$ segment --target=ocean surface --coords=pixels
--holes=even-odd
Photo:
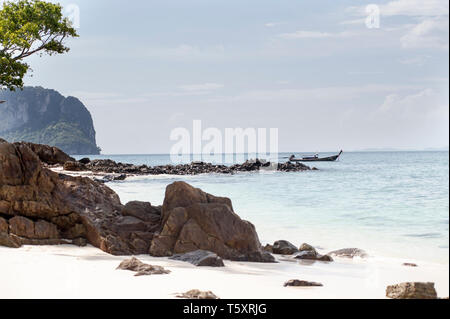
[[[449,258],[449,151],[435,152],[356,152],[344,153],[338,162],[310,163],[320,170],[295,173],[276,172],[240,173],[232,176],[211,174],[196,176],[155,176],[133,177],[121,182],[107,184],[118,193],[123,203],[133,200],[149,201],[154,205],[162,205],[166,186],[175,181],[185,181],[212,194],[231,198],[236,214],[255,224],[261,243],[272,243],[276,240],[285,239],[297,245],[307,242],[325,251],[342,248],[355,247],[362,248],[374,256],[383,256],[415,261],[426,261],[448,264]],[[171,164],[169,155],[103,155],[90,158],[109,158],[118,162],[151,165]],[[279,154],[281,159],[291,154]],[[184,158],[185,162],[189,162],[190,158]]]

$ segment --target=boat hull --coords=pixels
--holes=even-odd
[[[337,161],[342,154],[343,153],[342,151],[337,155],[328,157],[320,158],[314,158],[296,159],[292,159],[289,161],[294,162],[332,162]]]

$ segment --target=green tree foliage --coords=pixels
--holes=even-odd
[[[34,54],[42,55],[47,54],[49,55],[66,53],[70,49],[64,45],[64,40],[71,37],[78,37],[77,31],[73,28],[69,19],[63,16],[61,5],[38,0],[20,0],[5,2],[0,10],[0,89],[7,88],[13,91],[16,87],[23,88],[23,78],[30,68],[28,64],[22,61],[26,58]]]

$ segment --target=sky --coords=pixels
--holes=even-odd
[[[71,0],[61,2],[69,16],[74,4],[79,8],[79,38],[68,41],[71,51],[67,54],[49,57],[33,57],[28,60],[34,70],[25,79],[26,85],[50,88],[79,98],[91,112],[97,133],[97,142],[105,154],[168,153],[175,142],[169,139],[172,130],[179,127],[192,129],[193,120],[201,120],[204,128],[279,128],[279,151],[318,151],[359,150],[381,148],[418,149],[447,147],[449,143],[449,2],[445,0],[344,1],[327,0],[317,1],[271,0],[244,1],[226,0],[173,0],[167,1]],[[367,23],[366,7],[375,3],[380,12],[379,25]]]

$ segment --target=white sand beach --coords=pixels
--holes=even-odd
[[[447,265],[418,262],[419,267],[415,268],[402,266],[402,262],[415,262],[410,260],[393,260],[372,258],[351,260],[345,259],[337,259],[331,263],[316,262],[311,264],[285,260],[282,256],[277,256],[279,263],[268,264],[225,261],[226,267],[219,268],[203,267],[196,267],[188,263],[145,255],[137,257],[145,263],[162,266],[171,271],[169,275],[158,275],[135,277],[133,272],[116,269],[120,262],[129,257],[118,257],[109,255],[91,246],[81,248],[69,245],[61,246],[27,246],[17,249],[0,247],[0,298],[88,298],[115,298],[160,299],[175,298],[176,294],[193,289],[210,290],[222,299],[241,298],[284,298],[288,299],[323,298],[385,298],[385,290],[388,285],[409,281],[435,282],[439,297],[447,297],[449,293],[449,269]],[[299,279],[323,283],[323,287],[303,288],[283,287],[284,282],[291,279]]]

